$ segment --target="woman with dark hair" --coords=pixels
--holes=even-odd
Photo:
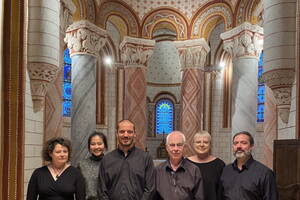
[[[86,189],[86,199],[91,200],[98,199],[97,196],[98,176],[100,163],[104,155],[104,152],[107,148],[107,141],[106,137],[103,133],[97,132],[96,131],[90,135],[88,139],[88,148],[90,155],[89,157],[79,162],[78,167],[84,176]]]
[[[83,200],[85,196],[85,192],[84,181],[83,177],[78,169],[70,165],[69,163],[71,151],[71,145],[70,141],[64,138],[60,137],[56,137],[51,139],[46,142],[43,148],[42,154],[43,160],[49,162],[49,164],[35,170],[32,175],[29,182],[28,186],[27,195],[27,200],[38,200],[50,199],[63,200]]]

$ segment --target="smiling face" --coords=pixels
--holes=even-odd
[[[253,145],[250,144],[250,140],[249,136],[248,136],[244,134],[240,134],[235,137],[233,141],[233,149],[234,155],[237,159],[241,158],[245,158],[249,156],[250,156],[251,153],[253,148]]]
[[[120,122],[118,126],[117,136],[120,148],[121,147],[129,148],[133,146],[134,144],[134,140],[136,137],[135,129],[134,128],[134,124],[133,124],[129,121],[125,120],[121,122]]]
[[[211,146],[210,138],[207,136],[203,135],[199,135],[194,138],[194,140],[193,147],[197,155],[198,154],[202,155],[205,154],[209,154]]]
[[[183,135],[177,132],[172,132],[168,137],[167,143],[166,145],[166,149],[170,158],[170,160],[178,160],[182,159],[183,155],[183,151],[185,143],[184,144],[184,140]]]
[[[62,144],[56,144],[52,152],[49,153],[51,154],[49,154],[52,159],[51,163],[52,162],[55,166],[62,166],[66,164],[68,162],[69,154],[68,148],[65,146],[60,145]]]
[[[103,154],[104,154],[105,149],[105,145],[103,139],[98,135],[94,135],[96,136],[93,136],[90,140],[89,150],[91,154],[93,154],[95,156],[99,156]]]

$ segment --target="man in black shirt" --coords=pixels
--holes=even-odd
[[[152,200],[155,193],[154,165],[151,156],[146,152],[136,147],[134,142],[136,135],[134,124],[128,120],[123,120],[118,123],[117,135],[118,143],[118,148],[115,150],[104,156],[101,162],[99,170],[99,178],[98,197],[102,200]]]
[[[277,200],[278,196],[275,178],[272,170],[267,167],[261,163],[253,159],[251,153],[254,146],[254,140],[251,134],[245,131],[238,133],[234,135],[233,140],[233,149],[234,155],[237,159],[231,164],[227,165],[224,169],[221,177],[221,181],[223,189],[223,200]]]
[[[204,200],[203,186],[203,182],[200,170],[197,166],[186,160],[183,156],[183,151],[185,143],[185,137],[180,131],[174,131],[168,135],[166,139],[166,147],[169,157],[169,159],[158,166],[156,170],[156,182],[157,196],[155,200],[163,199],[164,200]]]

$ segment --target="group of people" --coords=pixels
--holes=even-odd
[[[186,140],[185,135],[179,131],[173,131],[166,137],[166,148],[169,158],[155,167],[152,159],[149,153],[135,147],[136,130],[133,122],[124,119],[118,123],[116,136],[118,141],[117,149],[103,156],[107,146],[107,141],[104,134],[95,132],[88,138],[88,148],[91,155],[74,167],[69,164],[71,149],[70,141],[63,138],[53,138],[46,143],[43,150],[43,159],[50,163],[33,171],[28,185],[27,200],[45,199],[66,200],[98,199],[103,200],[187,200],[274,200],[278,200],[275,178],[271,170],[259,162],[253,159],[251,153],[254,146],[254,140],[249,132],[240,132],[234,135],[232,149],[237,160],[226,166],[222,160],[211,155],[211,136],[206,130],[195,134],[193,140],[194,156],[185,158],[183,154]]]

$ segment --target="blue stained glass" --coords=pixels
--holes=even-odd
[[[64,81],[69,82],[71,82],[71,65],[67,64],[65,64],[64,67]]]
[[[258,85],[257,96],[257,122],[264,122],[264,111],[265,93],[265,87],[263,83],[259,83]],[[258,78],[259,80],[262,76],[263,72],[263,51],[260,55],[258,65]]]
[[[167,134],[173,131],[174,111],[174,106],[172,102],[170,100],[166,99],[162,99],[158,101],[156,105],[156,133],[159,134],[165,133]]]
[[[66,50],[65,48],[64,55],[64,63],[67,64],[71,65],[71,60],[69,52],[69,51],[68,47]]]
[[[265,98],[264,95],[258,95],[257,99],[258,103],[259,104],[263,104],[265,102]]]
[[[65,116],[70,117],[71,115],[72,102],[70,101],[64,101],[63,104],[63,116]]]
[[[63,91],[64,99],[67,100],[71,100],[72,98],[72,90],[71,83],[65,82],[63,87]]]
[[[67,48],[64,52],[64,66],[63,85],[63,116],[68,117],[72,116],[71,115],[72,101],[72,93],[71,76],[71,72],[72,68],[71,63],[71,59],[69,53],[69,49]]]

